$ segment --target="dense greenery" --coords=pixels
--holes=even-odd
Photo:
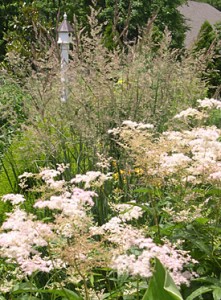
[[[203,76],[204,79],[207,80],[208,86],[209,87],[208,94],[211,97],[220,97],[221,87],[221,81],[220,77],[221,65],[220,55],[221,47],[220,43],[221,31],[221,23],[218,23],[213,26],[207,21],[205,21],[200,30],[197,41],[194,47],[194,52],[198,55],[199,52],[203,52],[207,61],[207,65],[206,72]]]
[[[173,39],[173,46],[180,47],[183,45],[185,27],[182,16],[176,9],[179,5],[185,2],[185,0],[178,0],[174,1],[166,0],[158,0],[152,1],[136,0],[127,1],[123,0],[115,1],[111,0],[94,2],[90,0],[81,0],[73,1],[69,0],[63,1],[47,0],[29,0],[25,1],[17,0],[0,0],[0,17],[1,21],[0,30],[0,59],[2,60],[7,52],[13,50],[17,51],[23,56],[33,59],[33,52],[40,51],[38,40],[42,31],[47,32],[51,37],[56,38],[56,30],[58,23],[61,19],[64,12],[66,11],[71,21],[75,15],[79,28],[88,28],[88,22],[87,15],[89,14],[91,5],[100,10],[99,19],[102,22],[107,22],[103,29],[105,32],[105,42],[107,46],[112,48],[115,43],[124,43],[132,40],[137,40],[140,33],[146,26],[150,18],[156,17],[155,23],[158,34],[163,31],[166,27],[171,31]]]

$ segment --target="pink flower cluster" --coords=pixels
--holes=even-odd
[[[57,170],[45,168],[39,174],[39,175],[49,188],[54,189],[62,189],[63,185],[64,187],[65,181],[63,180],[54,180],[54,178],[61,174],[63,171],[63,169],[59,171],[60,170]]]
[[[132,276],[138,276],[148,278],[152,276],[152,271],[153,269],[152,262],[154,258],[158,258],[170,272],[174,280],[177,285],[185,284],[189,284],[190,280],[194,278],[197,274],[186,271],[182,272],[186,265],[196,263],[189,255],[187,251],[179,250],[177,249],[168,242],[163,245],[156,245],[151,238],[145,238],[144,233],[140,230],[135,228],[130,225],[126,224],[123,220],[118,217],[114,217],[108,222],[100,227],[91,227],[91,233],[101,235],[114,245],[112,252],[112,260],[111,267],[117,270],[118,274],[126,273]],[[135,255],[132,250],[132,248],[137,250]]]
[[[37,220],[36,221],[34,216],[30,214],[29,215],[24,211],[17,208],[11,213],[8,213],[8,218],[1,227],[0,240],[0,256],[6,258],[8,262],[17,263],[21,269],[26,275],[30,275],[34,272],[38,270],[38,271],[49,272],[52,268],[52,263],[48,257],[42,257],[40,252],[38,251],[38,247],[43,247],[48,245],[49,239],[53,237],[53,233],[50,226]]]
[[[181,152],[177,153],[173,153],[169,155],[166,152],[159,161],[159,171],[164,174],[166,171],[175,174],[178,170],[182,170],[183,176],[183,180],[186,181],[191,180],[191,182],[195,182],[199,181],[203,177],[204,180],[210,181],[214,180],[221,179],[220,175],[221,167],[221,142],[218,140],[221,135],[221,130],[213,126],[212,127],[196,128],[189,130],[185,130],[181,132],[168,131],[163,134],[165,143],[172,141],[174,148],[188,153],[185,154]]]
[[[110,267],[115,269],[120,273],[127,273],[133,276],[138,276],[148,278],[152,275],[152,261],[156,257],[168,268],[177,284],[183,283],[187,284],[194,274],[189,272],[182,272],[185,265],[191,263],[195,263],[185,251],[178,250],[166,241],[164,245],[156,245],[151,238],[146,238],[144,232],[128,223],[130,221],[136,220],[142,215],[143,211],[134,201],[126,204],[115,204],[112,208],[116,211],[117,215],[101,226],[93,226],[94,222],[91,216],[88,212],[94,204],[93,197],[97,196],[95,192],[81,189],[73,186],[73,183],[83,182],[90,185],[90,180],[97,181],[101,178],[105,180],[109,178],[109,174],[104,178],[100,172],[89,172],[85,175],[79,175],[63,186],[62,190],[56,191],[55,195],[50,196],[48,200],[38,200],[33,207],[41,209],[46,207],[51,210],[55,210],[55,217],[52,223],[46,224],[36,219],[35,215],[29,214],[16,206],[24,201],[23,195],[15,195],[11,194],[4,196],[3,201],[11,201],[13,205],[16,205],[14,211],[8,214],[8,218],[1,227],[0,240],[0,255],[5,258],[7,262],[16,264],[25,275],[30,275],[37,271],[48,272],[54,268],[58,268],[65,265],[60,256],[53,258],[41,253],[42,247],[50,247],[50,251],[53,251],[53,244],[55,240],[57,244],[67,245],[67,239],[73,237],[76,231],[79,233],[82,227],[82,233],[86,232],[87,239],[93,243],[93,236],[98,235],[102,236],[102,240],[108,241],[107,253],[112,257]],[[58,175],[60,171],[45,169],[40,172],[40,176],[50,187],[52,180]],[[77,252],[76,257],[86,259],[83,254]],[[188,162],[185,156],[178,156],[184,160]],[[137,250],[135,255],[132,249]],[[169,165],[173,166],[172,161]]]
[[[85,174],[81,175],[82,174],[77,174],[76,177],[71,180],[71,183],[75,183],[73,184],[80,183],[84,183],[84,188],[90,188],[91,186],[96,187],[101,187],[104,183],[105,181],[110,179],[112,174],[113,173],[104,174],[99,171],[89,171]]]
[[[133,276],[139,276],[147,278],[151,277],[153,268],[152,264],[153,258],[158,258],[161,262],[170,272],[174,281],[178,285],[184,284],[188,285],[190,280],[194,278],[197,274],[186,271],[183,272],[184,267],[190,263],[196,263],[196,261],[192,259],[186,251],[178,250],[173,246],[169,243],[159,246],[155,244],[151,238],[146,238],[142,237],[135,240],[133,246],[139,251],[140,249],[140,255],[130,254],[122,254],[117,256],[113,259],[112,266],[114,268],[120,273],[127,273]]]
[[[86,212],[86,211],[85,207],[90,206],[91,208],[94,204],[94,203],[92,198],[96,196],[96,193],[92,191],[85,191],[79,188],[74,187],[76,188],[73,188],[72,192],[66,191],[60,195],[56,196],[52,196],[51,195],[50,200],[39,200],[39,201],[35,203],[34,207],[37,208],[43,208],[47,207],[52,210],[59,210],[63,215],[74,218],[74,217],[79,216],[85,216]]]
[[[143,214],[143,212],[142,208],[134,204],[137,203],[134,201],[127,204],[112,204],[111,206],[113,210],[118,212],[119,214],[119,218],[123,221],[125,222],[128,221],[135,219],[139,219]]]
[[[22,203],[25,202],[25,199],[23,195],[19,194],[6,194],[8,195],[4,195],[2,198],[3,203],[4,202],[8,201],[11,202],[12,205],[17,205]]]
[[[217,110],[221,109],[221,101],[212,98],[210,99],[206,98],[202,100],[201,99],[197,100],[198,106],[197,108],[187,108],[186,110],[182,111],[173,118],[178,119],[185,119],[191,117],[197,119],[202,119],[208,117],[208,115],[206,112],[209,111],[211,109],[217,109]],[[205,113],[205,109],[206,111]]]

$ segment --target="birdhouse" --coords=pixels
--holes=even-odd
[[[58,34],[58,44],[68,44],[72,42],[72,34],[74,30],[73,29],[69,22],[67,20],[67,15],[65,12],[63,21],[57,30]]]
[[[67,73],[69,61],[69,52],[70,44],[72,41],[72,35],[73,29],[69,22],[67,20],[67,16],[65,12],[63,21],[59,27],[57,31],[58,33],[58,44],[60,45],[61,65],[61,100],[62,102],[66,102],[68,98],[68,75]]]

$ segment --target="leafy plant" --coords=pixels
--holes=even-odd
[[[158,299],[173,300],[183,300],[182,296],[181,295],[174,282],[169,273],[164,267],[158,259],[156,259],[155,272],[153,276],[150,281],[148,288],[142,300],[154,300]]]

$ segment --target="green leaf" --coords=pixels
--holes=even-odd
[[[214,300],[220,300],[221,298],[221,288],[217,287],[214,287],[213,294],[213,296]]]
[[[208,218],[200,217],[194,220],[199,224],[203,225],[207,223],[208,223],[209,219]]]
[[[200,282],[208,284],[209,282],[209,284],[214,286],[219,287],[221,288],[221,278],[219,279],[212,277],[202,277],[194,279],[194,281]]]
[[[43,293],[57,295],[63,297],[68,300],[84,300],[74,292],[70,290],[65,288],[61,290],[53,289],[49,289],[45,290],[41,289],[23,288],[25,289],[19,289],[13,292],[13,294],[30,293]]]
[[[182,296],[181,295],[172,278],[169,273],[157,258],[154,260],[156,261],[155,270],[154,274],[150,281],[148,288],[145,294],[142,299],[143,300],[183,300]]]
[[[202,286],[204,287],[201,287],[193,292],[193,293],[188,296],[186,300],[192,300],[201,295],[208,292],[212,291],[214,289],[210,286],[211,287]]]
[[[26,294],[26,295],[21,296],[20,295],[19,300],[37,300],[41,299],[34,296]]]
[[[152,192],[152,189],[148,188],[138,188],[140,189],[135,189],[134,192],[137,193],[147,193]]]

